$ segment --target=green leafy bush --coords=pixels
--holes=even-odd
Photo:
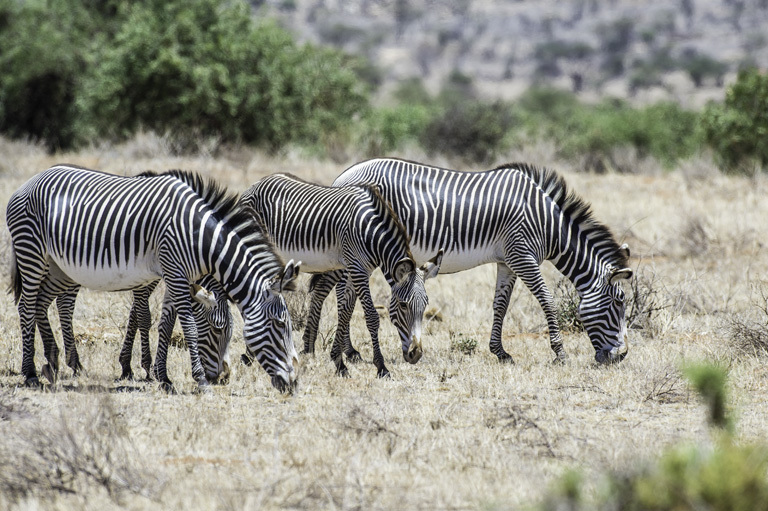
[[[726,413],[726,371],[720,367],[704,364],[687,368],[685,374],[710,407],[709,423],[716,428],[714,449],[707,449],[688,445],[672,448],[666,451],[657,462],[646,466],[607,474],[602,489],[592,501],[588,502],[582,489],[584,479],[578,471],[568,471],[546,497],[540,508],[545,510],[566,509],[575,510],[622,510],[693,511],[703,509],[714,511],[747,510],[768,510],[768,451],[764,445],[736,445],[732,436],[731,422]]]
[[[727,91],[724,104],[711,103],[705,108],[702,118],[706,140],[713,148],[723,169],[730,172],[751,173],[757,165],[765,169],[768,165],[768,74],[761,72],[754,68],[749,68],[739,72],[737,80]]]
[[[392,107],[382,107],[371,111],[364,121],[361,139],[361,143],[368,156],[381,156],[404,148],[407,144],[417,141],[425,129],[430,119],[431,111],[428,106],[415,104],[403,104]]]
[[[478,101],[464,101],[450,105],[428,123],[421,137],[421,145],[431,154],[438,153],[458,158],[468,163],[477,163],[485,165],[492,163],[498,154],[505,149],[504,141],[514,121],[506,105],[502,102],[486,103]]]
[[[248,6],[243,3],[225,4],[216,0],[194,0],[187,2],[166,2],[157,0],[126,7],[125,19],[112,44],[105,47],[95,56],[100,63],[86,79],[83,109],[88,115],[86,126],[96,134],[126,137],[141,127],[160,132],[198,130],[203,135],[215,135],[225,140],[262,144],[276,149],[292,141],[318,141],[324,133],[335,132],[368,104],[354,72],[344,69],[345,58],[341,53],[306,46],[298,47],[286,31],[271,23],[253,24]]]
[[[79,90],[79,77],[84,70],[89,46],[88,33],[92,20],[80,3],[62,0],[18,2],[11,0],[0,0],[0,100],[0,132],[15,138],[30,138],[34,140],[43,140],[50,149],[70,146],[76,137],[74,124],[76,116],[75,99]]]
[[[288,32],[269,22],[254,22],[249,5],[241,1],[206,0],[174,1],[148,0],[140,2],[79,2],[75,0],[0,1],[0,131],[10,136],[45,140],[50,148],[67,148],[96,139],[122,139],[141,129],[153,130],[179,140],[206,137],[264,145],[274,149],[292,142],[322,144],[324,139],[347,135],[349,121],[368,109],[367,87],[359,78],[365,71],[359,62],[337,51],[296,44]]]

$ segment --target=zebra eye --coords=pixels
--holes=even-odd
[[[272,319],[273,326],[277,329],[281,330],[285,329],[285,322],[279,319],[275,318]]]

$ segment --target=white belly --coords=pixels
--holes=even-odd
[[[286,262],[292,259],[296,262],[301,261],[301,272],[318,273],[339,269],[344,267],[338,252],[334,251],[325,252],[321,251],[300,250],[290,251],[280,251],[281,258]]]
[[[143,258],[133,261],[127,265],[123,265],[116,267],[92,267],[70,264],[65,260],[52,257],[51,273],[60,271],[77,283],[84,287],[95,290],[108,291],[118,291],[132,289],[148,283],[161,277],[160,270],[154,258]]]
[[[471,251],[445,251],[443,257],[439,273],[441,274],[458,272],[470,269],[484,264],[502,262],[503,258],[498,247],[492,246],[478,248]],[[417,264],[421,265],[436,255],[436,252],[427,252],[420,247],[412,246],[411,250],[416,260]]]

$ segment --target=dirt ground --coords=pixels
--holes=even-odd
[[[631,247],[635,281],[627,287],[635,326],[630,332],[631,352],[620,366],[596,367],[586,334],[573,332],[563,335],[571,361],[565,366],[553,366],[543,313],[523,284],[516,285],[505,324],[504,345],[517,364],[501,366],[488,350],[496,269],[488,266],[428,281],[430,319],[423,340],[425,355],[416,366],[403,362],[395,329],[382,320],[382,349],[393,379],[377,380],[362,310],[355,310],[351,333],[366,362],[350,366],[351,379],[336,377],[328,354],[335,323],[334,300],[325,304],[317,355],[301,360],[299,391],[294,396],[277,394],[262,369],[238,364],[243,345],[239,313],[232,348],[235,375],[228,385],[215,387],[213,395],[196,395],[185,350],[171,348],[168,373],[180,392],[169,396],[149,382],[114,383],[119,373],[118,354],[130,305],[130,294],[82,291],[75,312],[75,330],[86,375],[75,379],[66,368],[58,384],[40,391],[21,387],[21,346],[17,312],[9,294],[0,297],[0,508],[20,509],[236,509],[448,509],[499,510],[534,506],[566,469],[581,469],[598,489],[601,472],[633,468],[656,457],[664,448],[681,443],[710,444],[704,408],[681,375],[681,367],[699,360],[715,361],[729,368],[729,388],[739,442],[767,438],[768,369],[739,328],[767,324],[768,261],[765,249],[768,183],[766,177],[738,178],[719,175],[705,159],[688,162],[672,173],[648,172],[637,175],[582,175],[567,163],[525,158],[538,152],[512,156],[560,169],[573,189],[592,203],[597,218]],[[0,140],[0,203],[32,175],[60,161],[122,174],[173,168],[197,170],[240,192],[270,172],[285,171],[328,185],[346,165],[313,162],[293,153],[275,157],[243,150],[212,157],[177,158],[166,154],[159,139],[148,137],[126,145],[51,156],[33,146]],[[0,235],[0,269],[7,284],[9,239],[3,213]],[[546,280],[566,300],[569,288],[550,264],[544,263]],[[389,294],[380,273],[372,283],[375,303],[386,304]],[[155,319],[159,317],[160,295],[151,298]],[[38,339],[37,368],[44,362]],[[141,374],[136,350],[133,372]],[[300,346],[302,330],[295,330],[295,341]]]

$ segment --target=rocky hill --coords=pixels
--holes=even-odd
[[[301,40],[331,45],[366,57],[382,71],[379,95],[383,100],[399,81],[418,76],[430,91],[437,91],[448,75],[457,72],[470,78],[478,91],[487,97],[513,99],[533,84],[546,84],[572,90],[588,101],[609,95],[623,97],[639,103],[663,99],[673,100],[694,108],[713,98],[722,98],[723,88],[742,65],[768,66],[768,0],[536,0],[456,0],[444,2],[423,0],[258,0],[253,2],[258,16],[274,16]]]

